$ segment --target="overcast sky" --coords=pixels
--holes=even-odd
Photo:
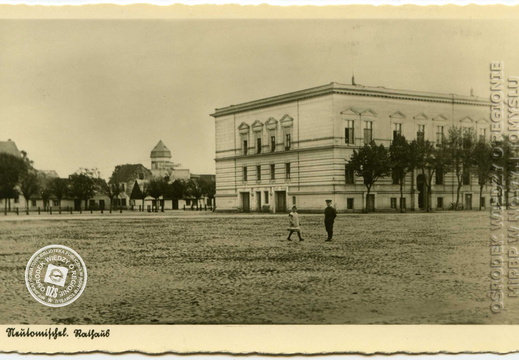
[[[215,108],[334,82],[350,83],[353,70],[358,84],[393,88],[469,95],[471,87],[479,96],[488,96],[490,60],[504,60],[507,75],[519,75],[519,26],[511,20],[185,20],[1,20],[0,28],[0,140],[11,139],[33,159],[37,169],[56,170],[62,178],[82,167],[97,167],[106,179],[117,164],[138,163],[150,167],[150,150],[162,139],[172,152],[173,160],[194,173],[214,173],[214,120],[209,115]]]

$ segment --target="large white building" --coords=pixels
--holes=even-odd
[[[344,168],[354,150],[373,140],[388,147],[396,133],[402,134],[409,140],[420,138],[434,142],[440,141],[452,126],[472,127],[479,137],[490,139],[489,103],[477,97],[399,90],[332,83],[325,85],[217,109],[214,113],[216,132],[216,199],[219,210],[260,211],[283,212],[293,205],[303,210],[315,210],[323,208],[325,199],[330,198],[338,210],[359,211],[364,208],[366,190],[361,178],[356,178]],[[399,195],[399,187],[390,176],[379,180],[371,191],[373,203],[377,209],[396,208]],[[453,174],[448,173],[433,180],[432,195],[433,208],[446,209],[455,201],[456,187]],[[415,170],[405,181],[405,207],[414,210],[423,207],[425,190],[423,176]],[[488,206],[488,195],[480,199],[477,177],[468,177],[462,189],[462,206],[466,209],[476,208],[481,203]]]

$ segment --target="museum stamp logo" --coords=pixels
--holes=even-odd
[[[75,301],[82,293],[86,285],[87,279],[87,272],[85,264],[83,260],[77,252],[65,246],[59,245],[49,245],[39,250],[32,256],[27,265],[25,273],[25,277],[26,285],[31,295],[39,302],[45,305],[53,307],[60,307],[68,305]]]

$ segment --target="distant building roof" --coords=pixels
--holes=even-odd
[[[194,179],[199,179],[207,181],[215,181],[215,175],[213,174],[191,174],[191,178]]]
[[[13,141],[9,139],[8,141],[0,141],[0,153],[7,153],[21,158],[21,154],[14,141]]]
[[[171,158],[171,151],[166,147],[164,143],[160,140],[151,152],[151,158],[155,158],[164,157]]]

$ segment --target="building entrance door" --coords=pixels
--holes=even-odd
[[[250,212],[250,196],[249,192],[242,192],[241,194],[242,200],[242,204],[243,212]]]
[[[375,210],[375,195],[373,194],[369,194],[367,197],[367,211],[370,212],[374,212]]]
[[[286,212],[286,192],[284,191],[277,191],[275,192],[276,196],[276,212]]]
[[[417,189],[419,193],[418,194],[418,207],[421,209],[425,208],[425,192],[426,188],[425,183],[425,178],[423,174],[419,174],[416,179]]]
[[[465,194],[465,210],[472,210],[472,194]]]
[[[261,212],[261,192],[256,192],[256,210],[257,212]]]
[[[74,211],[80,211],[81,209],[81,200],[75,199],[74,202]]]
[[[174,210],[178,210],[179,208],[179,206],[178,199],[173,199],[172,202],[172,209]]]

